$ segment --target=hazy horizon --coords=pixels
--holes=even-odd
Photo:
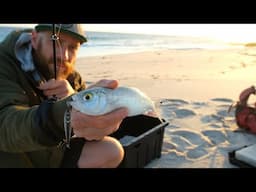
[[[83,24],[86,31],[108,32],[127,33],[147,34],[156,35],[166,35],[171,36],[175,35],[182,36],[203,37],[210,38],[227,42],[236,42],[243,43],[252,42],[256,42],[256,24]],[[37,24],[0,24],[0,26],[23,27],[32,27]]]

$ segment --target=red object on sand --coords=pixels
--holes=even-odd
[[[235,114],[236,122],[239,127],[242,128],[246,129],[253,133],[256,133],[256,108],[248,106],[248,100],[251,94],[256,94],[256,91],[254,86],[252,86],[246,89],[241,92],[239,97],[239,101],[237,104]]]
[[[239,102],[242,104],[247,105],[247,100],[248,102],[249,97],[251,94],[255,94],[256,92],[255,88],[256,87],[252,86],[246,89],[241,92],[239,98]]]

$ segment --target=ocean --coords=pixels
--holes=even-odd
[[[87,31],[86,34],[88,38],[88,42],[82,45],[81,49],[79,50],[78,57],[99,56],[109,55],[114,54],[120,54],[140,52],[147,51],[151,51],[167,49],[181,50],[198,49],[218,49],[229,48],[234,45],[208,38],[199,37],[179,36],[178,34],[174,36],[160,35],[133,34],[125,33],[101,32],[93,31]],[[16,27],[0,26],[0,41],[2,41],[7,34],[11,31],[15,29],[19,29],[21,27]]]

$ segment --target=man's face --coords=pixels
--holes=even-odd
[[[32,45],[34,49],[34,61],[42,74],[47,80],[55,77],[55,73],[53,47],[53,41],[50,36],[52,35],[50,31],[46,31],[37,33],[38,32],[33,31],[32,36]],[[57,34],[59,39],[55,41],[55,46],[57,70],[57,79],[66,79],[71,72],[73,72],[78,50],[80,47],[80,41],[75,38],[71,36],[64,33]]]

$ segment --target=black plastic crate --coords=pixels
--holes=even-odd
[[[120,163],[119,168],[141,168],[143,167],[153,160],[161,157],[161,153],[163,141],[164,132],[165,128],[169,123],[164,120],[160,121],[160,119],[142,115],[138,115],[140,116],[129,117],[124,120],[120,126],[119,130],[112,135],[112,136],[116,138],[121,142],[123,146],[125,151],[125,155],[123,161]]]

